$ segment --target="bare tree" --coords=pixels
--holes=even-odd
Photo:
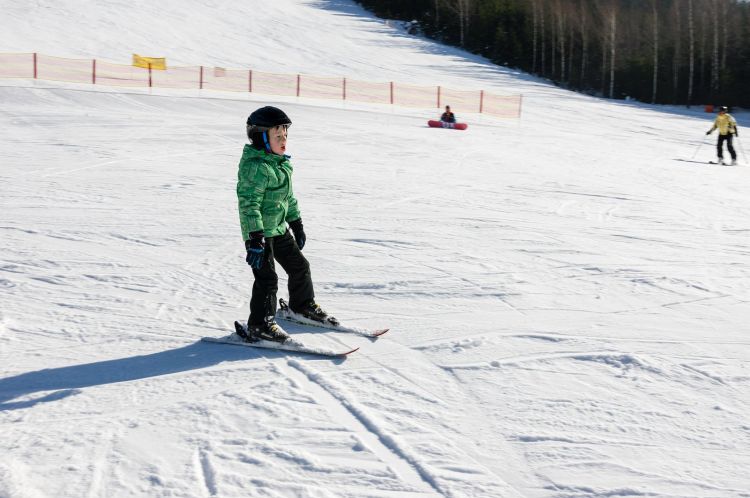
[[[728,39],[728,35],[727,2],[726,0],[721,1],[721,16],[722,38],[722,47],[720,67],[722,71],[726,68],[727,51]]]
[[[554,18],[554,8],[550,8],[550,27],[551,35],[550,46],[551,68],[550,76],[554,79],[557,68],[556,56],[557,54],[557,25]]]
[[[459,20],[460,42],[461,47],[465,47],[465,34],[468,29],[471,10],[473,6],[474,0],[446,0],[448,7],[458,15]]]
[[[537,73],[537,50],[538,28],[539,20],[538,9],[538,5],[537,0],[531,0],[532,14],[532,73]]]
[[[543,75],[545,74],[545,66],[546,68],[545,59],[545,35],[546,33],[544,19],[544,3],[542,3],[540,7],[540,22],[541,44],[540,50],[541,58],[541,69],[540,74]]]
[[[581,44],[581,61],[580,80],[582,85],[584,85],[586,68],[588,60],[588,27],[587,23],[588,13],[587,15],[588,10],[584,7],[583,3],[585,0],[581,0],[580,9],[580,22]]]
[[[656,103],[658,76],[658,65],[659,35],[659,20],[657,4],[657,0],[652,0],[653,26],[653,68],[652,91],[652,103]]]
[[[719,17],[718,12],[719,8],[718,4],[718,0],[712,0],[713,39],[712,57],[711,66],[711,87],[712,93],[718,90],[719,84]]]
[[[565,80],[566,57],[565,48],[565,42],[564,15],[560,0],[556,0],[558,21],[557,27],[559,48],[560,52],[560,81],[564,82]]]
[[[569,28],[568,43],[568,69],[567,67],[568,82],[572,82],[573,66],[575,43],[575,32],[573,19],[571,18],[568,24]]]
[[[689,42],[689,69],[688,84],[687,105],[688,109],[692,103],[693,89],[695,65],[695,41],[694,30],[693,7],[693,0],[687,0],[688,4],[688,20]]]
[[[614,79],[616,56],[616,31],[617,9],[613,3],[609,14],[610,30],[610,77],[609,98],[614,98],[614,85],[615,77]]]
[[[680,67],[682,63],[682,21],[681,10],[679,2],[673,2],[671,16],[674,20],[674,47],[672,66],[673,80],[673,100],[676,105],[678,102],[678,94]]]
[[[600,30],[601,36],[601,46],[602,50],[601,65],[601,94],[605,96],[606,86],[606,71],[608,60],[607,61],[608,38],[609,30],[605,27],[607,16],[606,12],[602,11],[601,16],[601,26]]]
[[[706,71],[705,67],[706,63],[706,34],[707,32],[705,16],[698,17],[702,21],[699,23],[700,29],[699,49],[700,53],[699,59],[700,61],[700,77],[699,84],[701,88],[706,88],[705,79]],[[705,1],[713,1],[711,0],[699,1],[698,5],[705,7]]]

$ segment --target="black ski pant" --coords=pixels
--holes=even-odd
[[[277,261],[288,275],[289,304],[291,309],[300,309],[306,302],[314,299],[314,292],[309,263],[302,254],[289,230],[283,235],[265,239],[265,250],[262,264],[259,269],[253,269],[254,281],[250,306],[249,324],[260,324],[264,322],[265,317],[274,316],[276,312],[278,284],[278,276],[275,270],[275,261]]]
[[[717,147],[717,154],[719,159],[723,159],[723,144],[726,140],[728,150],[732,160],[736,160],[737,156],[732,144],[733,140],[733,135],[731,134],[723,135],[719,134],[718,138]]]

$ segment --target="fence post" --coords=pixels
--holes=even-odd
[[[343,78],[342,93],[342,100],[346,100],[346,77]]]
[[[248,92],[251,93],[252,93],[252,70],[249,70],[248,83]]]
[[[300,83],[301,77],[299,73],[297,76],[297,81],[296,96],[299,97],[300,95]]]
[[[38,74],[37,71],[37,53],[33,53],[33,78],[36,79],[37,79]]]
[[[439,85],[437,88],[437,108],[439,109],[441,106],[441,88]]]
[[[202,90],[203,88],[204,68],[201,64],[200,69],[200,74],[199,89]]]
[[[92,84],[96,84],[96,59],[93,59],[92,62]]]
[[[393,105],[394,101],[394,84],[391,80],[390,85],[390,104]]]
[[[152,64],[150,63],[148,63],[148,67],[149,83],[149,88],[153,87],[152,86]]]
[[[479,113],[482,113],[483,111],[484,90],[480,90],[480,98]]]

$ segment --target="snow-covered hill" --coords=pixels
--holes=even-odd
[[[374,17],[352,2],[344,0],[278,0],[274,2],[223,0],[201,2],[170,0],[156,3],[142,0],[106,3],[76,0],[63,0],[59,2],[40,1],[32,4],[4,1],[3,52],[37,52],[64,57],[109,59],[113,63],[129,64],[133,53],[167,58],[171,65],[202,64],[269,71],[355,77],[377,81],[396,81],[436,84],[438,76],[444,84],[475,84],[481,78],[485,87],[515,86],[516,80],[506,77],[510,73],[457,50],[412,37]]]
[[[0,81],[0,452],[0,497],[273,496],[614,497],[618,496],[749,497],[750,435],[750,202],[748,169],[710,166],[713,139],[704,138],[710,115],[577,96],[446,47],[405,35],[346,1],[200,2],[44,2],[27,5],[4,1],[0,49],[127,61],[133,51],[181,62],[501,90],[527,95],[521,122],[471,118],[468,132],[428,129],[419,111],[353,108],[255,95],[214,98],[194,92],[116,92],[30,81]],[[266,102],[281,105],[291,117],[290,148],[318,301],[342,319],[359,325],[392,327],[378,340],[288,328],[311,341],[362,346],[344,362],[202,343],[200,337],[225,335],[233,320],[246,318],[252,277],[244,258],[236,211],[235,180],[247,113]]]

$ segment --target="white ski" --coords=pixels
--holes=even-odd
[[[337,350],[307,345],[292,338],[288,339],[283,343],[264,340],[260,340],[255,342],[249,342],[242,339],[236,332],[224,337],[203,337],[201,340],[205,342],[218,343],[249,347],[280,350],[301,353],[331,357],[344,357],[358,350],[358,347],[348,350]]]
[[[382,335],[389,331],[389,328],[379,329],[369,329],[351,326],[341,325],[336,319],[335,323],[330,321],[322,322],[316,321],[303,316],[292,311],[284,300],[280,298],[279,303],[279,308],[277,311],[276,318],[282,320],[295,323],[321,328],[328,330],[342,332],[357,334],[362,336],[374,338]]]

